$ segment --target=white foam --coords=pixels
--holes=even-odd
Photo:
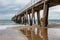
[[[14,27],[25,26],[23,25],[0,25],[0,30],[3,30],[8,28],[9,27]]]

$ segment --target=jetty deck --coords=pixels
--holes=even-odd
[[[21,30],[24,34],[28,34],[29,35],[30,33],[31,36],[34,35],[34,32],[35,28],[38,28],[35,30],[39,30],[36,32],[39,33],[35,36],[34,36],[34,38],[37,38],[36,40],[40,39],[41,40],[48,40],[48,36],[47,33],[48,35],[47,30],[49,24],[48,23],[49,8],[57,5],[60,5],[60,0],[37,0],[39,1],[35,0],[37,1],[31,2],[28,4],[26,5],[29,5],[25,7],[18,13],[20,14],[15,15],[12,19],[13,21],[17,23],[21,23],[25,25]],[[34,13],[35,15],[35,11],[37,13],[37,17],[38,23],[36,24],[35,17]],[[40,16],[41,18],[40,13],[41,15],[40,11],[43,10],[43,14],[41,19]],[[29,36],[29,39],[34,40],[36,39],[31,39]],[[25,26],[28,24],[30,26]],[[38,38],[36,36],[39,35],[41,36],[38,36]],[[28,17],[29,15],[29,19]],[[34,25],[35,23],[36,25]],[[34,21],[34,24],[33,23]],[[43,30],[40,30],[41,29]],[[33,35],[31,35],[31,34],[32,34]],[[32,37],[32,38],[33,38],[33,37]]]

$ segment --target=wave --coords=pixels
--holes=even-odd
[[[16,27],[23,26],[25,25],[18,24],[16,25],[0,25],[0,30],[3,30],[8,28],[9,27]]]

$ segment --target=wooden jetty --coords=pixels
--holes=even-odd
[[[16,23],[23,23],[25,26],[23,30],[24,30],[23,33],[29,34],[29,31],[30,31],[30,36],[31,34],[34,34],[34,30],[36,28],[38,29],[38,35],[42,34],[41,35],[40,38],[38,37],[38,39],[36,39],[37,40],[41,39],[41,40],[48,40],[48,37],[47,34],[49,34],[47,33],[47,28],[46,28],[48,24],[48,13],[49,13],[49,8],[57,5],[60,5],[60,0],[38,0],[37,2],[34,3],[35,4],[31,3],[32,5],[29,5],[27,8],[24,9],[22,9],[22,11],[20,11],[20,13],[18,15],[15,15],[12,19],[14,22],[16,22]],[[38,24],[37,25],[35,20],[35,15],[34,16],[35,12],[37,12],[37,20],[38,20]],[[43,17],[42,18],[40,18],[40,11],[43,10]],[[36,25],[33,25],[33,23],[32,23],[33,21],[32,21],[34,19],[34,24],[36,24]],[[26,26],[27,24],[29,24],[29,27]],[[28,19],[28,15],[29,15],[29,19]],[[35,40],[35,39],[31,39],[31,40]],[[29,23],[28,20],[31,22]],[[43,29],[40,31],[40,29]],[[31,14],[33,15],[31,16]],[[30,30],[28,31],[28,29]],[[37,38],[35,37],[35,38]],[[22,31],[22,30],[21,30]]]

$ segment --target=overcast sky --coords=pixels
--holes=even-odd
[[[19,10],[25,6],[29,1],[30,3],[30,0],[0,0],[0,20],[5,19],[10,19],[16,14],[18,14],[16,13],[20,11]],[[60,5],[53,7],[50,8],[49,15],[49,19],[60,19]]]
[[[0,0],[0,20],[5,19],[11,19],[11,17],[13,17],[18,11],[19,13],[19,10],[25,6],[30,0]]]

